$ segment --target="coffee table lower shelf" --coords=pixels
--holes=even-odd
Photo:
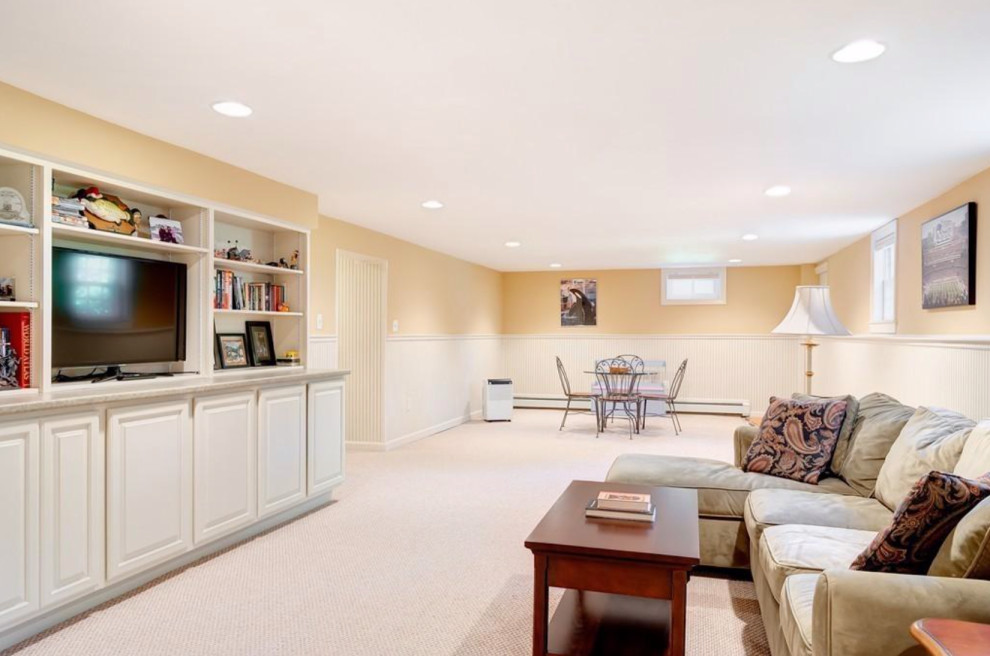
[[[567,589],[548,626],[548,656],[650,656],[662,656],[667,650],[670,626],[670,601],[663,600]]]

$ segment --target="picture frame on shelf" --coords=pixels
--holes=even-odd
[[[151,239],[154,241],[177,244],[184,244],[184,238],[182,230],[182,225],[179,221],[173,220],[163,216],[153,216],[149,218]]]
[[[11,277],[0,277],[0,302],[11,302],[16,301],[15,286],[15,278]]]
[[[247,341],[244,333],[216,333],[217,348],[219,352],[220,364],[223,369],[245,368],[250,366]]]
[[[247,321],[245,324],[247,333],[250,358],[252,366],[275,366],[277,361],[271,327],[271,323],[267,321]]]

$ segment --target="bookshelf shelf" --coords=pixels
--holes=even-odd
[[[261,316],[290,317],[301,317],[306,316],[301,312],[290,312],[268,311],[239,310],[219,309],[214,309],[214,313],[225,315]]]
[[[214,267],[218,269],[227,269],[241,271],[246,271],[262,273],[274,275],[295,275],[299,276],[304,275],[303,271],[248,262],[216,258],[214,260]]]
[[[294,352],[302,363],[297,367],[273,367],[250,370],[258,377],[307,368],[310,230],[277,217],[262,215],[105,173],[17,152],[0,146],[0,185],[16,189],[24,198],[26,226],[0,222],[0,278],[14,278],[17,301],[0,301],[0,319],[18,324],[27,341],[30,389],[0,390],[0,404],[15,403],[35,395],[69,390],[73,383],[54,383],[51,375],[57,371],[51,315],[58,283],[54,278],[52,250],[60,246],[100,253],[179,263],[185,267],[185,357],[178,362],[127,366],[132,372],[198,374],[208,379],[221,372],[226,380],[245,370],[214,370],[216,355],[215,333],[248,333],[249,322],[269,322],[276,356]],[[56,216],[76,216],[80,206],[65,201],[92,186],[139,214],[135,235],[125,235],[55,222]],[[292,312],[268,311],[215,309],[216,277],[219,270],[232,270],[239,284],[252,287],[252,305],[267,296],[270,303],[285,303]],[[167,217],[173,230],[182,230],[183,245],[151,240],[152,217]],[[226,248],[248,250],[257,262],[229,260],[222,257]],[[297,262],[298,270],[262,264],[281,260]],[[122,386],[141,387],[140,381],[123,381]],[[66,369],[68,375],[86,372]]]
[[[40,234],[40,230],[37,228],[20,226],[2,223],[0,223],[0,236],[19,235],[31,236]]]
[[[58,224],[52,224],[52,230],[53,236],[71,240],[152,251],[202,255],[208,253],[208,249],[189,245],[154,241],[149,239]]]

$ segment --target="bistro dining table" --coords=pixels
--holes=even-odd
[[[623,371],[611,371],[606,375],[615,376],[627,376],[637,379],[630,382],[628,386],[623,386],[633,390],[649,392],[655,395],[659,395],[665,392],[666,387],[664,381],[654,382],[646,382],[666,372],[666,361],[650,361],[649,364],[659,368],[650,370],[638,371],[629,370]],[[664,403],[654,400],[650,400],[636,406],[637,419],[636,432],[639,433],[639,424],[642,415],[651,416],[666,416],[666,407]],[[591,387],[592,394],[599,395],[605,391],[598,377],[602,372],[594,370],[585,370],[584,373],[595,377]],[[604,407],[600,418],[602,431],[605,429],[607,419],[612,413],[604,412]]]

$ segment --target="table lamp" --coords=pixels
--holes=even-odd
[[[818,345],[813,339],[813,335],[849,335],[850,333],[838,319],[832,307],[829,288],[825,286],[797,286],[793,303],[787,315],[771,332],[775,334],[788,334],[805,336],[805,340],[801,344],[806,347],[806,377],[805,392],[811,395],[813,374],[812,361],[813,348]]]

